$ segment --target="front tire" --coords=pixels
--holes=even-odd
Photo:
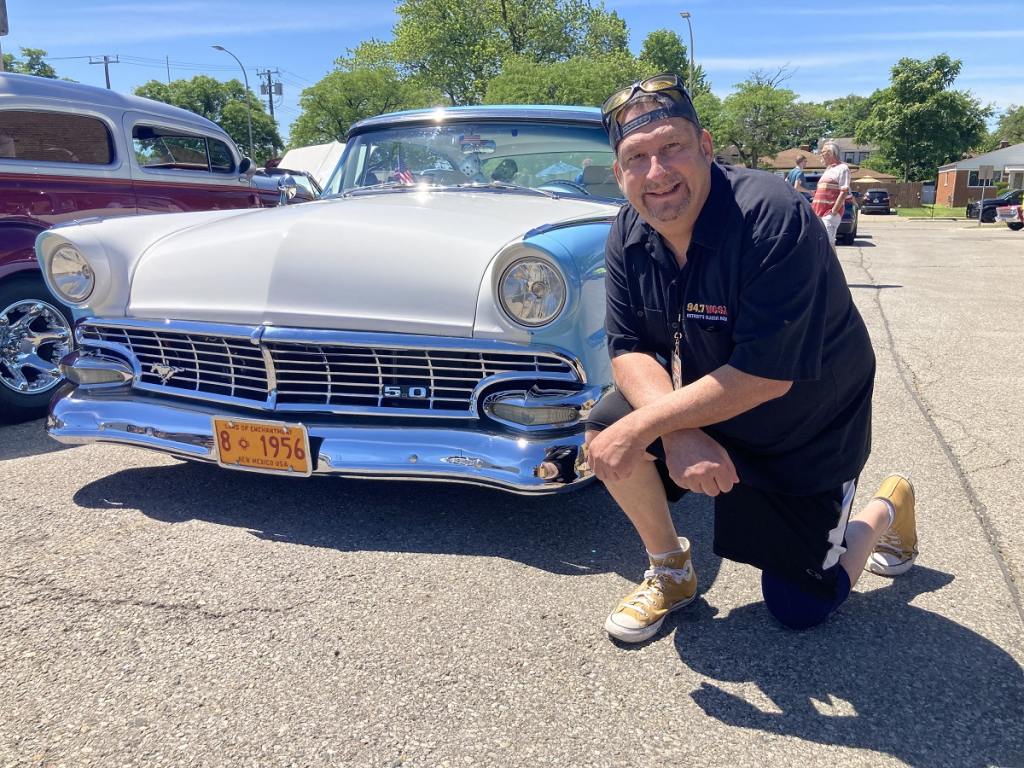
[[[58,363],[73,347],[72,318],[69,310],[56,300],[39,277],[26,275],[13,277],[0,284],[0,421],[9,423],[38,418],[44,415],[53,392],[62,381]]]
[[[1024,223],[1018,222],[1008,222],[1007,225],[1012,231],[1019,231],[1024,227]]]

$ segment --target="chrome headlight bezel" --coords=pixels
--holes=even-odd
[[[110,264],[104,248],[89,226],[80,226],[89,222],[56,226],[39,234],[36,240],[35,248],[43,277],[48,288],[58,300],[73,308],[83,309],[105,300],[110,290],[111,280]],[[58,281],[53,268],[55,254],[67,248],[73,250],[87,264],[91,274],[89,292],[69,294]],[[70,238],[65,232],[73,233]]]
[[[95,270],[81,251],[70,243],[63,243],[52,250],[47,261],[48,276],[52,287],[57,296],[70,304],[79,305],[87,301],[94,292],[96,285],[96,277]]]
[[[517,258],[505,267],[497,282],[497,296],[499,305],[506,316],[517,325],[531,329],[543,327],[555,321],[565,308],[568,298],[568,285],[565,277],[557,265],[545,258],[531,254]],[[514,272],[532,266],[541,274],[530,276],[538,278],[534,283],[546,282],[548,296],[555,295],[557,300],[557,307],[546,311],[541,319],[533,319],[523,316],[511,307],[512,300],[507,289],[508,281]]]

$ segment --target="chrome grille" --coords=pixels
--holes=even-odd
[[[579,381],[579,375],[569,360],[557,354],[510,351],[511,344],[466,341],[457,345],[452,340],[415,337],[409,346],[357,343],[368,338],[405,341],[395,335],[313,331],[317,343],[310,343],[296,330],[221,325],[206,333],[203,324],[180,322],[187,330],[168,330],[164,324],[148,321],[130,321],[123,324],[86,322],[77,329],[82,344],[113,345],[136,357],[141,371],[137,386],[148,391],[193,392],[196,396],[245,406],[288,411],[411,413],[422,415],[472,416],[473,395],[483,382],[497,376],[529,381],[546,378]],[[224,329],[237,330],[239,335],[225,335]],[[136,327],[131,322],[144,323],[146,327]]]
[[[141,371],[140,381],[144,384],[234,398],[265,401],[269,392],[267,373],[260,349],[247,338],[241,338],[119,327],[84,325],[80,331],[83,341],[103,341],[124,346],[137,358]]]
[[[272,357],[277,378],[277,403],[283,404],[354,405],[374,407],[421,408],[442,411],[465,411],[470,407],[472,394],[483,379],[503,373],[572,374],[571,367],[566,362],[552,355],[512,354],[442,350],[300,344],[272,342],[266,345]]]

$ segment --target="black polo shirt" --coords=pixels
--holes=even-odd
[[[622,208],[610,232],[606,249],[607,335],[611,357],[634,351],[651,354],[667,367],[676,328],[682,327],[683,382],[688,384],[726,364],[752,375],[795,382],[787,394],[731,419],[704,428],[729,451],[741,482],[765,490],[796,494],[824,492],[858,476],[870,452],[871,401],[875,362],[869,335],[854,304],[841,267],[825,231],[803,196],[780,178],[766,172],[712,164],[709,196],[696,222],[684,267],[680,270],[661,237],[628,204]]]

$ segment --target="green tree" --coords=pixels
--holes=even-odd
[[[690,85],[689,70],[690,61],[687,47],[680,36],[674,31],[667,29],[658,29],[649,33],[643,42],[638,60],[640,77],[646,77],[665,72],[672,72],[677,74]],[[691,89],[691,97],[710,90],[703,68],[699,64],[695,64]]]
[[[822,104],[811,102],[796,102],[793,106],[793,119],[790,133],[784,140],[784,148],[806,145],[813,146],[824,136],[838,135],[833,132],[833,124],[828,109]]]
[[[736,85],[736,90],[723,101],[718,127],[718,145],[734,144],[747,167],[757,168],[761,157],[775,153],[786,147],[792,137],[796,123],[794,106],[796,95],[792,90],[781,88],[780,84],[788,75],[783,69],[772,76],[762,71],[753,72],[750,78]]]
[[[591,57],[627,51],[627,35],[624,21],[616,14],[586,0],[399,0],[395,8],[399,19],[393,30],[393,40],[387,44],[373,39],[355,49],[351,61],[354,66],[391,64],[403,79],[412,79],[424,86],[439,90],[455,104],[477,104],[485,97],[488,82],[500,72],[506,59],[522,58],[533,62],[556,62],[578,57]]]
[[[152,80],[136,88],[134,92],[138,95],[176,106],[198,114],[220,125],[240,148],[252,156],[256,165],[263,165],[284,147],[274,121],[265,111],[261,100],[237,79],[222,82],[205,75],[199,75],[189,80],[180,79],[168,83]],[[251,113],[253,141],[254,147],[249,148],[247,99]]]
[[[556,62],[538,62],[522,57],[507,60],[502,72],[489,81],[484,101],[488,104],[561,104],[599,106],[612,92],[629,84],[636,79],[636,61],[630,54],[618,52],[591,57],[579,56]]]
[[[722,126],[722,101],[709,90],[704,92],[699,92],[693,96],[693,103],[703,127],[707,129],[713,138],[716,151],[724,147],[726,143],[724,139],[725,132]]]
[[[3,54],[4,71],[54,79],[58,78],[54,68],[44,60],[47,55],[46,50],[22,47],[20,50],[22,58],[20,59],[9,53]]]
[[[891,85],[876,94],[876,100],[867,118],[859,124],[855,136],[860,143],[876,143],[881,149],[872,157],[874,169],[897,173],[905,182],[933,178],[939,166],[956,159],[981,142],[985,134],[985,121],[991,114],[991,108],[980,104],[969,92],[953,90],[952,85],[960,72],[961,64],[944,53],[925,61],[903,58],[891,69]]]
[[[820,136],[841,137],[855,136],[858,126],[868,118],[874,103],[875,95],[868,97],[852,94],[846,96],[824,101],[820,105],[826,113],[826,120],[827,130]]]
[[[301,115],[292,125],[289,144],[294,147],[327,142],[344,137],[353,123],[364,118],[391,111],[443,104],[446,100],[437,89],[425,89],[412,81],[402,81],[394,70],[387,66],[346,68],[349,60],[340,60],[341,67],[330,73],[317,83],[303,91],[300,97]]]
[[[998,141],[1006,141],[1012,144],[1024,142],[1024,106],[1011,105],[1009,107],[999,119],[996,129],[994,133]]]

